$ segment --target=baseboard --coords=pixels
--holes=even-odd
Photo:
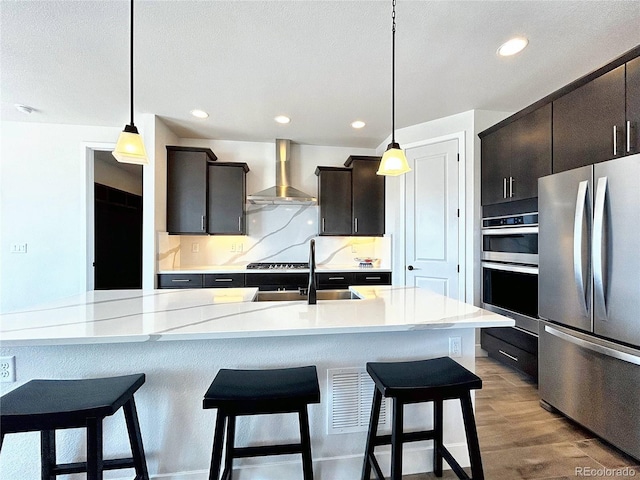
[[[242,466],[234,468],[234,480],[296,480],[303,477],[300,460],[274,463],[264,463],[260,465]],[[313,461],[314,475],[315,480],[352,480],[361,476],[363,458],[361,454],[352,456],[331,457],[318,459]],[[433,449],[430,445],[422,448],[405,447],[403,461],[403,475],[433,471]],[[151,480],[208,480],[208,470],[203,470],[150,475]],[[466,444],[451,444],[446,446],[462,466],[469,466],[469,458]],[[378,447],[376,451],[376,456],[384,473],[390,472],[390,447]],[[127,480],[131,477],[121,478],[111,480]]]

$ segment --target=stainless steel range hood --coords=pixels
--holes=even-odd
[[[247,196],[248,203],[255,204],[269,204],[278,205],[282,204],[313,205],[317,203],[317,198],[312,196],[293,187],[290,184],[291,146],[290,140],[284,139],[276,139],[275,143],[276,151],[276,179],[275,186],[266,189]]]

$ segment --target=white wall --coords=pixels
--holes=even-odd
[[[84,291],[86,245],[83,219],[86,200],[83,189],[87,179],[83,177],[85,157],[83,142],[103,143],[116,141],[120,132],[119,128],[13,122],[2,122],[0,136],[1,140],[0,215],[0,249],[2,253],[0,273],[0,311],[4,312],[75,294]],[[13,243],[27,243],[27,254],[8,254]]]
[[[130,193],[141,196],[143,191],[142,188],[142,180],[141,175],[137,175],[107,161],[104,161],[102,157],[105,155],[111,155],[111,152],[99,151],[94,152],[94,182]],[[142,166],[132,166],[139,169],[142,174]]]

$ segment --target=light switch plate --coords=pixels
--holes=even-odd
[[[27,243],[15,243],[11,245],[11,253],[27,253]]]

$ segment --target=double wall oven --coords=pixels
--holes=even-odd
[[[517,328],[538,335],[538,212],[482,218],[482,251],[481,258],[482,280],[482,307],[515,319]]]

